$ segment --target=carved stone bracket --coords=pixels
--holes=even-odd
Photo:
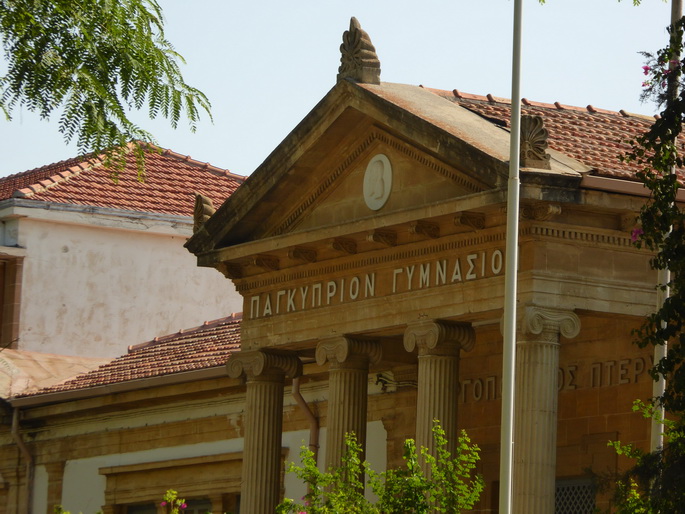
[[[297,246],[289,251],[288,255],[290,259],[296,260],[308,263],[313,263],[317,261],[317,253],[315,249]]]
[[[352,255],[357,253],[357,246],[356,242],[352,239],[339,237],[334,239],[331,243],[331,248],[337,251]]]
[[[341,55],[341,63],[338,72],[338,80],[349,78],[361,83],[380,84],[380,63],[374,46],[371,42],[369,35],[362,29],[356,18],[352,17],[350,21],[350,26],[349,30],[344,32],[343,37],[343,42],[340,47]]]
[[[529,219],[537,221],[548,221],[561,214],[561,206],[558,204],[554,204],[546,202],[536,202],[534,203],[527,203],[522,206],[522,217],[525,219]]]
[[[244,272],[242,266],[238,264],[232,263],[227,263],[223,262],[215,265],[215,268],[223,274],[227,278],[232,279],[241,278],[244,276]]]
[[[229,376],[233,378],[237,378],[245,375],[248,380],[269,375],[283,375],[289,378],[295,378],[301,375],[302,371],[302,364],[299,358],[293,354],[282,352],[267,350],[252,350],[250,351],[242,351],[231,356],[227,363],[227,371]]]
[[[409,325],[405,331],[403,341],[406,352],[411,352],[418,347],[419,355],[437,355],[458,354],[460,349],[471,350],[475,344],[475,332],[470,324],[449,322],[440,320],[422,320]]]
[[[419,220],[410,224],[409,231],[412,234],[422,235],[431,238],[438,238],[440,235],[440,228],[438,224],[421,220]]]
[[[275,271],[279,269],[279,260],[277,257],[269,255],[262,254],[254,257],[252,261],[253,265],[257,266],[267,271]]]
[[[574,338],[580,333],[580,321],[577,315],[573,312],[569,310],[562,310],[532,306],[526,306],[520,319],[519,330],[523,336],[530,335],[542,336],[543,338],[558,341],[559,334],[566,338]]]
[[[456,215],[454,219],[455,225],[460,226],[464,226],[468,227],[472,229],[479,230],[485,228],[485,215],[480,213],[467,212],[463,212]]]
[[[628,213],[620,215],[619,222],[620,229],[623,231],[629,232],[638,225],[638,221],[636,213]]]
[[[384,229],[377,229],[368,235],[368,241],[373,242],[379,243],[383,244],[387,246],[396,246],[397,242],[397,234],[394,230]]]
[[[359,339],[346,336],[338,337],[321,341],[317,346],[315,354],[317,363],[320,367],[329,361],[333,367],[345,367],[349,366],[356,367],[375,364],[379,362],[382,356],[382,348],[380,342],[373,340]]]
[[[210,198],[209,198],[196,192],[195,196],[194,215],[193,233],[197,233],[204,224],[216,211]]]
[[[520,142],[520,166],[526,168],[551,169],[550,162],[550,157],[546,150],[548,146],[547,140],[548,136],[548,132],[544,125],[543,120],[541,116],[533,116],[525,115],[521,117]]]

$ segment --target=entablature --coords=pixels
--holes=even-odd
[[[281,271],[331,262],[351,256],[361,257],[388,248],[400,249],[428,240],[439,241],[447,238],[503,225],[505,218],[501,206],[506,192],[495,190],[407,210],[319,228],[304,230],[219,249],[199,256],[198,261],[201,266],[214,266],[231,279],[249,279],[274,271]]]

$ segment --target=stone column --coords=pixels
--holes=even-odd
[[[261,514],[274,511],[280,499],[281,452],[284,384],[285,377],[293,378],[301,374],[302,365],[298,357],[286,353],[267,350],[256,350],[237,353],[228,360],[227,367],[229,376],[235,378],[245,375],[247,384],[244,423],[244,451],[241,492],[241,512],[248,514]]]
[[[435,446],[432,432],[433,420],[438,420],[445,432],[448,442],[447,449],[454,455],[458,434],[457,423],[459,387],[459,355],[461,349],[469,350],[473,348],[475,341],[475,334],[471,325],[435,320],[422,320],[408,326],[404,335],[404,346],[407,351],[411,352],[418,347],[418,381],[416,427],[416,447],[425,447],[434,455]]]
[[[345,434],[354,432],[360,447],[364,450],[366,442],[367,399],[369,366],[380,361],[382,352],[380,342],[343,336],[319,342],[316,351],[316,362],[321,366],[328,361],[330,365],[329,370],[329,384],[327,425],[326,468],[339,466],[345,447]]]
[[[547,514],[555,511],[555,491],[558,393],[557,382],[560,342],[559,337],[572,338],[578,335],[580,328],[579,318],[572,312],[533,306],[527,306],[519,322],[517,343],[513,475],[513,511],[535,514]]]

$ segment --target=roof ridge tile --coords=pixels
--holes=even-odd
[[[24,198],[32,196],[38,193],[46,191],[53,187],[78,175],[83,171],[90,168],[88,166],[81,163],[71,167],[66,170],[62,170],[44,179],[38,180],[38,181],[23,188],[16,190],[11,196],[15,198]],[[91,168],[100,163],[94,162],[90,167]]]
[[[488,101],[487,96],[473,94],[462,92],[456,89],[455,88],[452,92],[455,97],[459,99],[473,100]]]
[[[657,115],[645,115],[637,113],[633,113],[622,109],[619,112],[622,116],[630,118],[637,118],[650,121],[653,120],[657,119],[660,117]]]
[[[189,328],[182,329],[175,333],[155,337],[155,339],[134,345],[129,345],[128,350],[129,354],[147,347],[169,342],[181,338],[178,336],[190,336],[203,331],[208,331],[224,324],[239,321],[242,319],[242,313],[231,313],[231,315],[211,321],[206,321],[201,325]]]
[[[536,107],[560,110],[570,110],[580,112],[585,112],[627,117],[631,117],[646,120],[659,119],[658,115],[651,116],[628,112],[622,109],[618,111],[597,108],[590,104],[584,107],[563,104],[557,101],[551,103],[532,101],[524,97],[521,101],[523,105],[531,107]],[[463,92],[457,89],[453,89],[452,92],[457,99],[464,100],[471,100],[492,103],[512,104],[509,98],[496,97],[489,93],[485,96]],[[421,87],[429,91],[446,92],[442,90],[430,88],[421,85]]]
[[[491,103],[498,103],[511,104],[511,100],[507,98],[500,97],[496,97],[489,93],[486,96],[487,100]]]
[[[206,162],[194,159],[189,155],[184,155],[169,149],[162,149],[162,155],[167,155],[200,167],[203,167],[209,171],[219,172],[225,176],[237,179],[243,181],[247,179],[247,176],[236,174],[227,169],[218,167]]]
[[[606,110],[607,109],[596,108],[590,104],[586,107],[588,112],[595,114],[595,113],[602,114],[616,115],[620,115],[620,113],[616,111]]]
[[[557,110],[558,108],[556,104],[552,104],[543,102],[531,101],[526,98],[522,98],[521,101],[524,105],[532,107],[539,107]]]

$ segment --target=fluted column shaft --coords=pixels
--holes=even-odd
[[[547,514],[555,511],[556,450],[557,434],[557,410],[558,400],[557,377],[559,360],[560,334],[568,338],[573,338],[578,334],[580,327],[579,318],[572,312],[528,306],[524,311],[520,321],[517,348],[513,478],[513,511],[535,514]]]
[[[345,434],[354,433],[363,452],[366,444],[367,398],[369,365],[380,360],[381,352],[380,344],[376,341],[358,340],[347,337],[341,337],[320,342],[316,351],[316,358],[319,365],[329,362],[329,378],[327,438],[325,463],[326,468],[339,466],[345,449]]]
[[[409,325],[405,331],[404,340],[405,349],[410,352],[418,347],[418,382],[416,428],[416,446],[427,448],[431,454],[435,456],[435,446],[433,434],[433,420],[438,420],[446,434],[448,444],[447,448],[454,456],[458,435],[457,421],[459,386],[459,358],[461,349],[471,350],[476,339],[471,325],[432,320],[425,320]]]
[[[232,356],[227,364],[229,375],[233,377],[246,376],[246,399],[244,421],[244,452],[241,491],[241,512],[248,514],[261,514],[274,511],[280,500],[281,454],[284,383],[285,377],[293,378],[301,374],[301,364],[297,357],[279,353],[271,353],[261,350],[238,353]]]

